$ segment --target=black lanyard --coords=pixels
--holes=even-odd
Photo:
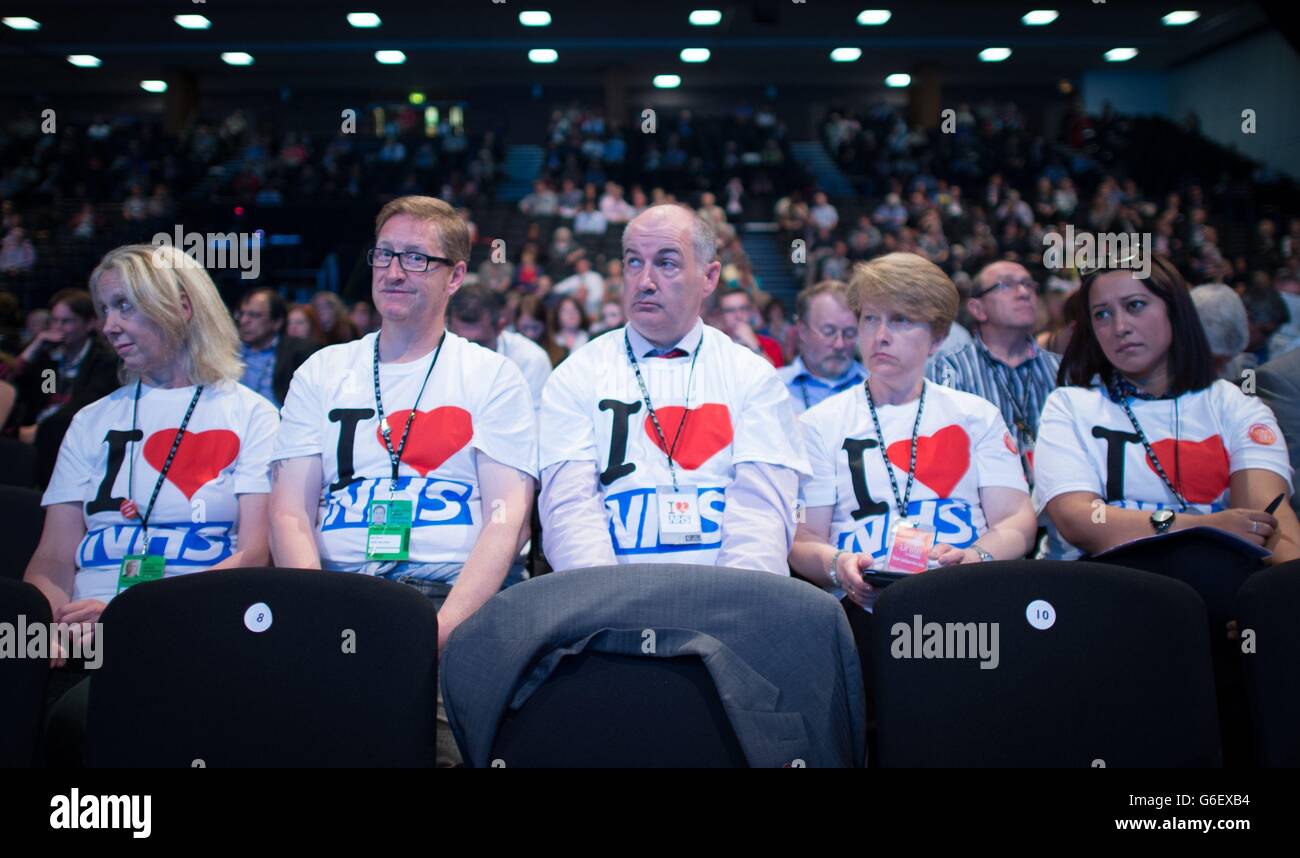
[[[657,417],[656,412],[652,404],[638,364],[625,329],[625,345],[628,358],[634,370],[643,399],[660,443],[661,449],[665,449],[667,454],[667,463],[675,492],[679,490],[672,455],[684,431],[685,424],[690,413],[689,400],[696,360],[703,343],[703,334],[692,355],[692,358],[686,386],[685,403],[682,417],[671,445],[667,441]]]
[[[140,515],[144,538],[144,551],[148,551],[148,520],[165,479],[180,445],[189,421],[205,386],[200,385],[196,389],[179,427],[154,487],[147,506]],[[138,380],[135,392],[132,415],[132,436],[137,429],[138,407],[141,395],[142,383]],[[134,449],[129,462],[128,491],[128,502],[133,495],[134,461]]]
[[[1168,477],[1153,449],[1145,433],[1136,418],[1128,402],[1128,396],[1121,392],[1117,384],[1113,389],[1114,397],[1121,405],[1139,438],[1158,475],[1166,487],[1180,504],[1180,511],[1188,511],[1189,505]],[[1175,417],[1175,423],[1177,427],[1178,400],[1174,397]],[[1177,458],[1177,428],[1175,434],[1175,455]]]
[[[908,504],[914,480],[919,432],[923,411],[927,387],[923,379],[918,406],[918,410],[911,435],[908,475],[905,493],[900,496],[896,479],[887,452],[887,448],[868,381],[864,381],[864,387],[886,472],[889,477],[901,522],[906,520]]]
[[[440,353],[446,334],[445,329],[439,341],[414,403],[408,414],[398,447],[394,450],[391,441],[391,429],[384,414],[380,382],[379,359],[379,334],[375,334],[374,347],[373,374],[376,409],[381,435],[391,463],[391,490],[396,491],[400,462],[417,409]]]
[[[1003,383],[997,362],[987,354],[980,353],[988,367],[990,375],[996,387],[1010,407],[1014,419],[1013,422],[1020,435],[1017,441],[1023,445],[1023,440],[1028,439],[1032,445],[1037,435],[1029,425],[1029,420],[1018,404],[1010,389]],[[1006,367],[1014,375],[1016,368]]]

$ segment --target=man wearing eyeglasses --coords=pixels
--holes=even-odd
[[[937,356],[930,364],[926,374],[931,380],[955,389],[976,394],[998,406],[1011,432],[1029,485],[1033,485],[1033,450],[1043,403],[1055,387],[1060,355],[1038,348],[1033,336],[1037,321],[1039,294],[1038,286],[1025,267],[1015,262],[999,261],[985,266],[976,276],[967,307],[977,326],[977,334],[972,343],[954,352]]]
[[[798,355],[792,363],[776,371],[787,387],[796,416],[833,394],[857,385],[865,379],[866,371],[855,358],[857,339],[857,320],[848,306],[847,284],[837,280],[825,280],[803,290],[796,299]]]
[[[537,462],[536,417],[528,388],[516,364],[445,329],[447,303],[464,281],[471,246],[467,228],[450,205],[432,197],[406,196],[386,204],[377,217],[375,245],[366,256],[372,268],[372,300],[382,323],[379,332],[319,350],[296,372],[285,403],[274,455],[275,476],[272,494],[272,547],[277,566],[361,573],[406,583],[438,605],[438,646],[501,587],[528,534]],[[455,748],[439,741],[439,761],[455,760]]]

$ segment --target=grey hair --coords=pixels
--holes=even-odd
[[[707,266],[717,258],[717,231],[710,222],[685,205],[673,203],[666,203],[649,207],[634,219],[634,221],[663,209],[675,208],[685,212],[690,218],[691,241],[697,263],[701,266]],[[626,242],[624,238],[623,249],[626,253]],[[626,227],[623,235],[627,234]],[[627,225],[630,229],[631,222]]]
[[[1242,300],[1233,289],[1226,285],[1216,283],[1200,285],[1190,290],[1190,294],[1199,316],[1212,353],[1215,357],[1232,358],[1244,351],[1249,341],[1248,317]]]

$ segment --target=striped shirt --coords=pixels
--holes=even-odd
[[[997,405],[1008,427],[1014,435],[1029,484],[1033,484],[1031,454],[1037,436],[1039,418],[1048,395],[1055,389],[1061,355],[1041,349],[1031,341],[1032,357],[1013,368],[994,356],[980,338],[976,337],[971,344],[953,353],[938,355],[929,362],[926,375],[930,380],[955,389],[975,394]]]

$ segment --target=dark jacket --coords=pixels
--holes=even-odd
[[[1293,483],[1300,480],[1300,347],[1286,352],[1256,370],[1256,393],[1272,410],[1282,431],[1288,450],[1293,468]],[[1300,516],[1300,492],[1294,492],[1290,500],[1292,507]]]
[[[708,670],[750,767],[861,767],[865,760],[865,705],[860,663],[846,615],[836,599],[806,582],[762,572],[680,564],[645,564],[574,570],[542,576],[503,590],[455,630],[446,646],[439,677],[451,729],[469,767],[487,767],[498,725],[508,708],[519,708],[567,655],[585,650],[644,656],[645,629],[657,630],[651,657],[700,656]]]
[[[293,375],[298,368],[321,346],[308,340],[281,335],[277,349],[272,381],[274,392],[280,403],[285,402]]]
[[[36,473],[36,485],[43,487],[47,485],[55,464],[60,446],[72,419],[81,409],[111,393],[121,385],[119,377],[120,361],[114,349],[101,336],[94,336],[89,351],[72,383],[68,401],[39,424],[35,441],[37,454]],[[19,425],[29,425],[48,399],[41,386],[44,370],[54,368],[54,362],[43,352],[41,357],[28,366],[16,382],[20,392],[20,401],[24,403]]]

